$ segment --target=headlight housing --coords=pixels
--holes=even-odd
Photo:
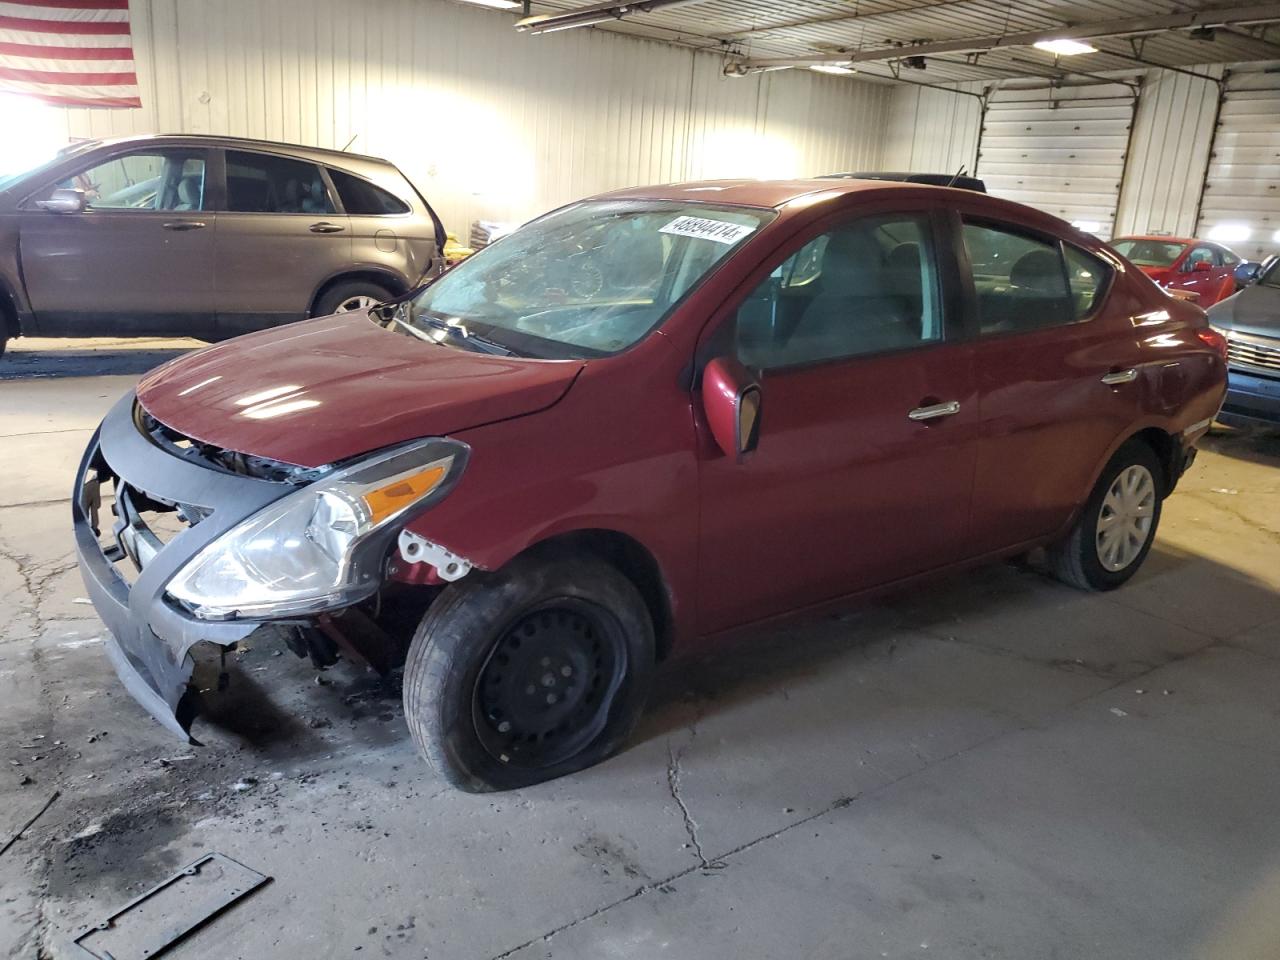
[[[167,593],[202,619],[269,618],[313,613],[349,605],[375,591],[379,578],[378,564],[398,526],[392,522],[439,500],[452,488],[466,463],[469,447],[458,441],[434,438],[383,452],[336,471],[272,503],[211,542],[179,570],[167,586]]]

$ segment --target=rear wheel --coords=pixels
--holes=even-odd
[[[626,577],[606,563],[584,559],[528,559],[490,576],[476,575],[447,587],[424,616],[412,642],[405,668],[404,694],[406,717],[413,740],[437,774],[453,785],[471,792],[510,789],[552,779],[601,761],[621,747],[636,723],[648,692],[654,661],[654,630],[641,595]]]
[[[1050,564],[1056,576],[1068,584],[1087,590],[1110,590],[1126,582],[1140,567],[1152,545],[1158,525],[1164,493],[1163,472],[1155,452],[1142,441],[1130,441],[1118,451],[1105,468],[1072,531],[1048,551]]]
[[[325,292],[317,299],[313,315],[319,317],[334,314],[368,309],[391,298],[393,294],[385,287],[370,281],[357,280],[338,283]]]

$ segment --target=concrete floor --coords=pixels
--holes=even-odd
[[[169,738],[128,698],[110,671],[71,556],[67,499],[74,465],[98,416],[141,372],[186,344],[18,342],[0,366],[0,843],[59,789],[62,797],[0,859],[0,955],[68,958],[67,938],[206,851],[221,851],[275,878],[171,952],[174,958],[723,958],[1212,958],[1280,957],[1280,695],[1280,437],[1217,434],[1166,509],[1157,547],[1133,583],[1108,596],[1083,595],[1012,564],[983,569],[840,615],[777,628],[665,670],[635,744],[606,765],[535,789],[487,797],[441,790],[418,761],[403,729],[397,691],[342,664],[319,676],[301,660],[256,648],[232,658],[233,683],[195,748]]]

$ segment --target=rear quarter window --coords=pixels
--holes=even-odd
[[[328,168],[329,175],[338,193],[346,213],[350,215],[392,215],[409,213],[410,209],[406,203],[392,193],[356,176],[337,169]]]
[[[1074,318],[1078,320],[1088,317],[1100,308],[1110,281],[1112,271],[1110,266],[1100,259],[1069,244],[1063,244]]]

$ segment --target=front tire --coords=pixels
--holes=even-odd
[[[404,672],[405,717],[413,740],[437,776],[468,793],[512,789],[560,777],[606,759],[625,743],[641,713],[652,678],[655,648],[652,620],[638,590],[621,572],[604,562],[585,558],[546,559],[529,556],[492,575],[477,573],[447,587],[427,611],[412,640]]]
[[[318,297],[311,316],[322,317],[345,312],[367,309],[392,298],[393,294],[384,286],[370,281],[356,280],[337,283]]]
[[[1050,567],[1057,578],[1082,590],[1099,591],[1115,589],[1132,577],[1143,563],[1153,543],[1158,526],[1165,491],[1163,470],[1155,453],[1149,445],[1135,439],[1122,446],[1107,464],[1074,527],[1063,540],[1048,549]]]

